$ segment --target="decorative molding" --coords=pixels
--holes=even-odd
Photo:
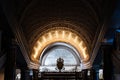
[[[72,46],[68,44],[64,43],[57,42],[57,43],[52,44],[45,48],[42,53],[40,57],[40,62],[42,66],[45,64],[43,64],[46,58],[47,53],[46,55],[45,52],[46,54],[48,50],[49,51],[55,49],[62,48],[60,49],[65,49],[71,52],[71,53],[75,58],[77,62],[78,66],[80,62],[81,64],[81,59],[80,55],[76,49]],[[55,63],[55,65],[56,65],[56,64]]]
[[[96,43],[93,50],[90,61],[92,65],[93,64],[93,60],[94,61],[98,51],[101,45],[101,42],[104,36],[106,30],[105,25],[106,27],[105,23],[106,25],[105,21],[106,22],[105,20],[104,24],[103,24],[101,29],[98,35],[98,37],[96,41]]]
[[[91,62],[86,62],[88,63],[81,63],[80,66],[81,70],[88,69],[90,69],[92,66]]]
[[[84,61],[88,61],[89,59],[89,54],[88,50],[89,52],[87,45],[88,44],[85,44],[84,40],[81,39],[81,36],[80,36],[73,32],[68,29],[63,29],[59,28],[57,29],[53,29],[50,31],[46,31],[46,33],[41,36],[40,37],[36,42],[34,46],[33,47],[33,51],[31,55],[31,59],[34,61],[38,61],[39,57],[44,49],[46,47],[51,44],[53,44],[57,42],[61,42],[70,44],[71,45],[76,48],[76,49],[79,53],[81,57]]]
[[[61,22],[61,20],[57,21],[52,21],[47,24],[43,25],[43,26],[38,28],[38,29],[33,32],[35,34],[32,34],[32,36],[29,41],[29,43],[34,44],[37,40],[42,34],[46,33],[46,31],[48,31],[52,29],[60,29],[58,28],[68,29],[75,32],[77,34],[85,41],[86,41],[86,44],[89,42],[87,41],[91,39],[89,37],[85,37],[86,35],[85,31],[86,32],[88,32],[84,30],[83,32],[83,27],[87,26],[81,23],[79,24],[81,25],[78,25],[69,21],[62,20]],[[36,27],[35,24],[34,27]]]
[[[28,65],[28,68],[31,69],[37,69],[37,71],[40,67],[40,64],[36,63],[30,61]]]
[[[19,29],[14,30],[16,31],[16,35],[18,44],[20,48],[25,59],[28,65],[29,65],[30,60],[28,55],[29,53],[25,46],[24,40],[25,40],[21,35],[19,31],[18,32]]]

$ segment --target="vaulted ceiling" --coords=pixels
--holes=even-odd
[[[111,15],[114,8],[114,6],[115,0],[1,0],[1,5],[3,9],[3,11],[12,29],[16,36],[16,40],[17,39],[20,46],[22,46],[21,49],[24,54],[29,56],[30,54],[30,50],[32,49],[33,45],[38,38],[39,38],[39,33],[40,35],[43,31],[53,27],[57,27],[55,25],[58,27],[67,27],[74,30],[81,35],[84,39],[86,43],[90,50],[89,54],[92,56],[92,53],[95,54],[95,49],[97,49],[99,44],[103,39],[107,26],[108,27],[107,23],[109,22],[109,18]],[[47,26],[50,24],[55,24],[53,25],[55,26]],[[68,26],[67,24],[74,25],[72,28],[72,26]]]

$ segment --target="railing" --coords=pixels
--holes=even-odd
[[[78,79],[80,79],[78,80],[82,79],[82,73],[78,72],[42,72],[41,75],[41,79],[76,79],[74,80]]]

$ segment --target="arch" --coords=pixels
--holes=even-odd
[[[32,53],[31,56],[31,60],[35,62],[39,63],[39,59],[41,55],[41,54],[45,48],[51,44],[55,43],[56,42],[61,42],[69,44],[73,46],[78,52],[80,56],[82,61],[85,62],[87,62],[89,59],[88,48],[84,41],[81,39],[80,35],[75,32],[75,31],[68,28],[58,27],[57,28],[53,28],[45,31],[39,38],[36,42],[34,46],[33,47]]]
[[[80,56],[78,52],[75,48],[68,44],[61,42],[56,42],[58,43],[54,43],[50,45],[44,49],[41,55],[40,60],[41,65],[45,66],[43,65],[45,65],[45,60],[48,56],[49,55],[53,55],[49,53],[53,52],[51,51],[62,49],[59,51],[66,51],[66,53],[64,52],[63,52],[58,53],[60,52],[56,53],[59,54],[64,53],[61,55],[66,57],[67,56],[70,55],[72,56],[70,57],[74,56],[72,57],[76,60],[74,60],[76,63],[76,65],[80,65],[81,59],[80,61]],[[67,55],[65,56],[65,55],[67,52]],[[62,58],[62,57],[61,56],[61,58]],[[74,64],[74,63],[73,62],[73,64]]]
[[[58,70],[56,64],[58,63],[56,62],[58,58],[61,58],[65,61],[63,62],[64,66],[62,72],[70,72],[77,71],[81,71],[81,66],[80,68],[81,60],[80,55],[76,49],[72,46],[69,44],[61,42],[56,42],[52,44],[51,44],[45,48],[41,54],[40,59],[40,64],[41,62],[39,69],[40,72],[48,72],[46,71],[51,72],[57,72]]]

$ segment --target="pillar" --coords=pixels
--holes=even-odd
[[[112,80],[112,74],[113,70],[112,65],[112,61],[111,57],[112,47],[111,45],[102,45],[102,50],[104,59],[103,57],[104,66],[103,64],[104,68],[103,66],[103,76],[104,80]]]
[[[88,80],[95,80],[95,70],[91,68],[92,69],[88,69],[87,76],[88,76]]]
[[[38,80],[38,75],[39,71],[37,69],[33,69],[33,80]]]
[[[15,62],[16,58],[15,60],[16,55],[15,57],[17,48],[16,46],[14,42],[15,41],[10,40],[10,42],[8,38],[8,40],[9,42],[8,43],[10,44],[8,44],[6,52],[7,51],[6,57],[5,68],[5,80],[15,80],[15,69],[16,67],[15,68],[16,60]]]
[[[95,71],[96,77],[95,75],[95,80],[99,80],[99,70],[97,70]]]
[[[114,48],[119,51],[120,51],[120,29],[116,30],[115,34],[114,43]]]
[[[2,44],[2,31],[0,29],[0,52],[1,54],[1,50],[2,46],[1,48]]]
[[[31,73],[30,74],[31,70],[26,68],[21,68],[21,80],[33,80],[32,77],[32,75],[30,75]]]
[[[82,71],[82,80],[87,80],[87,69],[83,70]]]
[[[116,30],[114,39],[113,46],[112,59],[113,73],[113,79],[116,80],[120,80],[120,28]]]
[[[33,62],[29,62],[31,63],[28,65],[29,70],[30,68],[31,70],[33,74],[32,73],[33,77],[33,80],[38,80],[39,72],[39,70],[40,64],[37,64]]]

